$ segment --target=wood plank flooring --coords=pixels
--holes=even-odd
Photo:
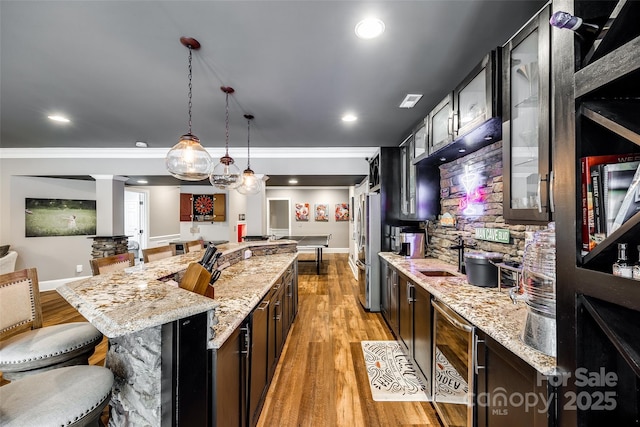
[[[317,275],[314,263],[299,263],[299,312],[290,332],[264,404],[258,426],[300,427],[347,426],[351,427],[441,426],[432,405],[424,402],[376,402],[372,400],[360,344],[361,340],[389,340],[393,338],[381,314],[364,312],[357,299],[357,283],[348,265],[347,254],[325,254],[321,275]],[[41,300],[45,325],[85,320],[79,313],[54,291],[42,292]],[[107,348],[106,338],[91,358],[90,364],[103,365]],[[106,412],[102,420],[107,421]]]
[[[259,427],[284,426],[351,426],[355,427],[388,426],[441,426],[431,404],[422,402],[376,402],[372,400],[360,342],[364,340],[390,340],[394,339],[381,315],[364,311],[357,299],[357,283],[349,267],[347,254],[326,254],[321,275],[317,275],[313,264],[299,263],[299,312],[291,330],[266,398],[258,424]]]

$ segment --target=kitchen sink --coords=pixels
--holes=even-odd
[[[448,271],[440,270],[418,270],[419,273],[426,276],[431,277],[453,277],[457,276],[457,275]]]

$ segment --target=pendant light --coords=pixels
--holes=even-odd
[[[175,177],[182,180],[195,181],[206,179],[211,170],[212,164],[212,160],[209,154],[200,144],[199,138],[191,133],[192,117],[192,49],[200,49],[200,44],[196,39],[188,37],[181,37],[180,42],[189,49],[188,66],[188,77],[189,81],[188,88],[188,133],[181,136],[179,142],[169,150],[166,156],[165,162],[168,172]]]
[[[250,124],[254,116],[249,114],[243,115],[247,120],[247,168],[243,171],[242,180],[242,184],[236,189],[240,194],[247,195],[253,195],[259,193],[262,189],[262,180],[258,178],[250,167]]]
[[[242,177],[239,169],[234,163],[234,159],[229,156],[228,152],[229,130],[229,94],[234,93],[234,89],[230,87],[223,87],[220,88],[226,95],[226,105],[225,136],[225,155],[220,158],[220,162],[215,166],[209,178],[212,185],[218,188],[228,190],[235,189],[242,184]]]

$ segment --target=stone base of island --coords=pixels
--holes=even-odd
[[[268,387],[270,367],[275,364],[290,325],[297,312],[297,250],[295,241],[231,243],[217,246],[222,253],[217,265],[226,266],[215,286],[215,300],[179,288],[171,278],[179,278],[190,263],[200,261],[204,252],[198,251],[143,264],[120,271],[72,282],[56,289],[61,295],[110,340],[105,364],[113,372],[116,379],[111,399],[110,426],[138,425],[159,426],[189,425],[222,425],[215,420],[242,416],[240,391],[235,403],[233,389],[244,380],[241,357],[247,357],[257,342],[265,338],[263,392]],[[259,410],[264,393],[254,391],[253,407]],[[217,392],[224,375],[225,396]],[[265,319],[255,323],[260,331],[254,331],[254,311],[257,319]],[[225,405],[217,404],[224,397]]]

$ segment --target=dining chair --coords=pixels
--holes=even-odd
[[[125,253],[101,258],[91,259],[90,263],[93,275],[97,275],[122,270],[125,268],[135,266],[135,255],[131,252]]]
[[[143,261],[146,263],[152,261],[163,259],[176,255],[175,247],[171,245],[165,245],[165,246],[143,249],[142,251],[143,257]]]
[[[11,381],[40,372],[64,366],[88,364],[88,359],[104,336],[88,322],[73,322],[44,327],[41,308],[37,272],[36,268],[30,268],[11,273],[0,275],[0,370],[4,379]]]
[[[179,284],[179,287],[202,295],[206,295],[208,289],[212,274],[199,263],[194,262],[189,264],[186,271]]]
[[[201,240],[196,240],[192,241],[189,241],[184,243],[184,253],[187,253],[195,251],[203,250],[204,248],[204,242]]]

